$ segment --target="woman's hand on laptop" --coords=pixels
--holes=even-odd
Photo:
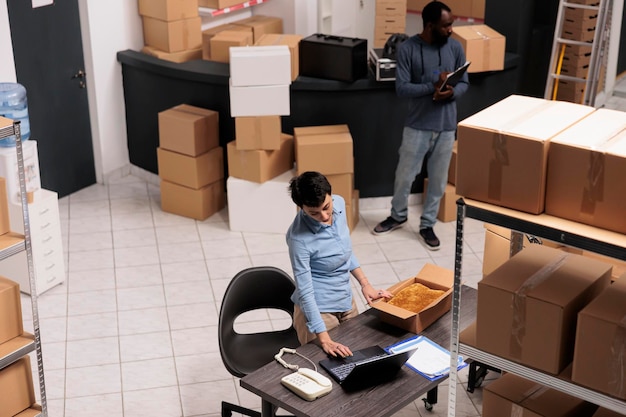
[[[343,357],[352,356],[352,352],[349,347],[337,342],[333,341],[330,337],[326,331],[321,333],[317,334],[320,344],[325,353],[333,357]]]

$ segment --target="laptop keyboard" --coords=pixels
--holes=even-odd
[[[332,369],[332,372],[336,375],[339,380],[344,380],[347,376],[357,364],[367,363],[388,355],[387,353],[382,353],[366,359],[354,362],[347,363],[337,366]]]

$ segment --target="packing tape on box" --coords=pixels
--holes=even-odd
[[[473,29],[476,34],[483,40],[483,45],[482,64],[484,67],[488,67],[490,57],[491,53],[490,48],[491,50],[491,42],[488,42],[492,39],[489,36],[481,32],[478,28],[474,27]]]
[[[488,198],[497,201],[501,201],[503,171],[503,167],[509,165],[509,159],[507,147],[507,141],[506,134],[499,130],[494,136],[492,143],[492,147],[494,158],[490,159],[489,168]]]
[[[546,101],[531,111],[520,114],[498,129],[493,136],[492,143],[493,154],[489,166],[489,170],[488,189],[487,194],[489,199],[495,201],[501,201],[503,175],[505,166],[508,166],[510,162],[508,153],[507,138],[508,132],[521,123],[526,121],[533,116],[542,112],[547,108],[553,105],[553,101]]]
[[[513,403],[512,405],[511,403],[511,410],[510,417],[523,417],[524,411],[524,407],[521,406],[521,405]]]
[[[582,215],[588,215],[592,218],[595,211],[596,203],[603,201],[604,180],[605,166],[605,154],[603,153],[591,151],[589,161],[587,174],[585,184],[583,188],[583,193],[581,206],[580,210]]]
[[[521,352],[522,344],[525,334],[526,298],[528,293],[543,282],[558,269],[564,264],[569,255],[568,253],[563,253],[542,267],[523,282],[523,284],[517,289],[513,295],[512,308],[512,323],[510,343],[509,347],[511,355],[516,358],[521,358]]]
[[[620,398],[626,398],[626,383],[625,379],[626,371],[626,315],[620,321],[613,341],[612,348],[613,357],[611,363],[611,378],[608,383],[610,394]]]
[[[611,132],[606,135],[607,139],[598,145],[591,147],[587,176],[583,191],[581,207],[581,215],[584,217],[593,217],[595,210],[596,202],[602,202],[604,197],[605,159],[605,150],[615,142],[619,137],[620,133],[626,130],[620,127]]]

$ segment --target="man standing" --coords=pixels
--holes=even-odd
[[[464,64],[466,59],[461,43],[450,38],[454,19],[450,8],[442,2],[432,1],[425,6],[422,12],[423,28],[421,33],[413,36],[399,46],[397,54],[396,81],[396,92],[398,96],[409,98],[409,110],[399,151],[399,159],[395,174],[394,193],[392,200],[391,215],[372,230],[377,235],[388,233],[400,227],[407,221],[408,211],[408,197],[416,175],[421,172],[423,163],[426,158],[429,183],[420,221],[419,234],[426,247],[431,250],[439,250],[440,242],[433,230],[441,198],[445,189],[449,164],[454,143],[457,120],[456,99],[466,92],[469,85],[467,74],[454,86],[449,86],[440,92],[440,88],[447,75]]]

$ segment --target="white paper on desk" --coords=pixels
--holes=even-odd
[[[422,336],[417,336],[400,342],[387,348],[390,352],[394,353],[401,352],[413,349],[417,347],[417,351],[407,360],[406,365],[430,379],[436,379],[449,373],[450,367],[450,352],[426,337]],[[458,370],[466,365],[461,356],[458,356]]]

